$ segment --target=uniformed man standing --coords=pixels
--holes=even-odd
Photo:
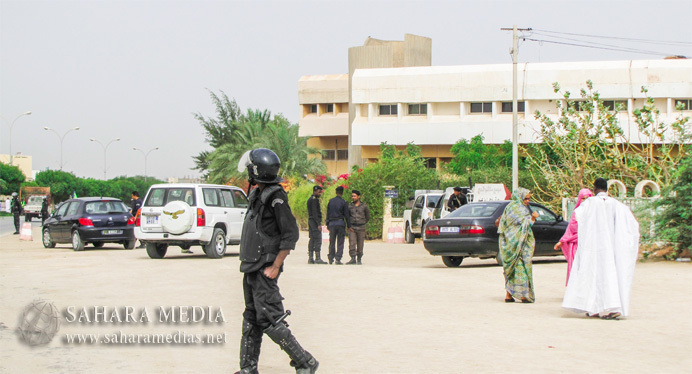
[[[462,193],[462,187],[454,187],[454,193],[450,197],[448,201],[447,206],[450,212],[454,211],[460,207],[468,203],[466,195]]]
[[[319,199],[323,192],[323,187],[316,185],[313,188],[313,195],[308,199],[307,204],[309,232],[309,244],[308,242],[309,257],[308,264],[326,264],[326,262],[322,260],[320,255],[322,242],[322,235],[321,230],[322,218],[321,205]]]
[[[348,207],[351,226],[349,229],[349,254],[351,258],[347,265],[357,264],[362,265],[363,250],[366,233],[366,225],[370,219],[370,212],[367,204],[361,201],[361,192],[357,190],[353,190],[351,195],[352,199],[352,203]]]
[[[329,201],[327,207],[327,224],[330,235],[328,259],[329,264],[343,265],[341,259],[343,255],[344,241],[346,228],[350,228],[348,205],[342,197],[344,189],[342,185],[335,188],[336,196]]]
[[[241,158],[238,165],[238,171],[248,171],[250,185],[258,186],[248,194],[249,205],[243,226],[240,247],[240,271],[244,273],[243,286],[245,305],[243,320],[240,353],[240,374],[258,373],[258,362],[263,333],[265,333],[286,352],[291,359],[291,365],[300,374],[316,373],[319,363],[311,354],[302,348],[289,329],[284,319],[290,312],[284,310],[278,284],[278,278],[283,269],[283,263],[290,251],[294,249],[299,236],[298,226],[289,206],[287,194],[279,184],[282,180],[279,176],[280,160],[274,152],[265,148],[260,148],[246,152]]]
[[[11,212],[13,214],[15,230],[17,230],[12,234],[19,234],[20,228],[20,216],[23,209],[22,205],[18,197],[18,193],[13,191],[12,195],[12,199]]]
[[[46,219],[48,219],[49,211],[48,213],[49,201],[49,196],[45,196],[42,202],[41,213],[42,225],[44,224]]]

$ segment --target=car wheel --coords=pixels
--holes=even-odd
[[[126,240],[123,244],[124,248],[130,250],[134,248],[135,248],[136,243],[136,239],[132,240]]]
[[[56,244],[52,240],[52,238],[49,230],[44,228],[42,238],[43,244],[45,248],[54,248]]]
[[[204,246],[205,254],[210,258],[216,258],[214,259],[222,258],[225,253],[226,247],[226,239],[225,234],[223,230],[219,228],[215,228],[210,242]]]
[[[104,242],[93,242],[92,245],[96,248],[100,248],[104,246]]]
[[[153,243],[146,242],[146,247],[147,253],[151,259],[160,259],[164,257],[167,251],[167,247],[169,247],[165,244],[161,244]]]
[[[444,264],[448,267],[459,267],[463,261],[464,257],[460,256],[442,256],[442,260]]]
[[[73,250],[76,251],[80,251],[84,250],[85,244],[82,240],[78,230],[74,230],[72,233],[72,242]]]
[[[405,242],[411,244],[415,242],[415,237],[410,228],[410,226],[407,222],[406,226],[405,235]]]

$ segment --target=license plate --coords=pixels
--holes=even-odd
[[[158,224],[158,216],[146,216],[146,224],[150,224],[148,225],[154,224]]]
[[[459,231],[459,227],[453,226],[455,227],[440,227],[440,232],[443,233],[458,233]]]
[[[104,230],[101,232],[105,235],[116,235],[121,234],[124,232],[121,230]]]

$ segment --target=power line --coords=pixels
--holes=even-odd
[[[533,29],[533,31],[544,33],[556,34],[597,38],[610,39],[631,41],[635,42],[656,44],[671,45],[679,45],[692,46],[692,42],[672,41],[666,41],[645,39],[633,38],[620,37],[597,35],[587,34],[573,33],[561,32],[546,30],[537,29]]]
[[[602,46],[606,47],[621,48],[625,48],[630,49],[630,47],[623,47],[618,45],[601,43],[590,41],[572,38],[553,36],[540,33],[535,33],[533,34],[551,38],[579,42],[587,44]],[[631,48],[631,49],[639,51],[643,51],[643,50]],[[670,55],[675,55],[673,54],[667,54]]]
[[[655,55],[664,56],[671,56],[676,54],[663,53],[654,51],[641,50],[630,48],[620,48],[604,47],[592,45],[579,44],[548,40],[544,40],[529,38],[524,38],[524,40],[533,41],[541,43],[547,43],[563,45],[582,47],[587,48],[607,50],[625,52],[630,52],[635,53]]]

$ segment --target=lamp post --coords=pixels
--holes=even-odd
[[[158,150],[159,148],[160,147],[156,147],[149,150],[146,153],[141,149],[134,147],[133,146],[133,150],[141,152],[144,156],[144,165],[145,183],[147,180],[147,160],[149,153],[150,153],[155,150]]]
[[[107,157],[107,150],[110,145],[114,142],[120,141],[122,139],[118,138],[114,139],[109,142],[104,146],[101,142],[96,139],[90,137],[90,141],[95,142],[102,146],[102,147],[104,151],[104,181],[108,178],[106,177],[107,167],[107,161],[106,163]]]
[[[23,113],[18,116],[11,122],[10,127],[9,137],[10,141],[10,165],[13,165],[13,161],[12,144],[12,128],[17,119],[18,119],[23,116],[30,115],[33,113],[30,111],[26,111],[28,112]]]
[[[70,129],[61,136],[57,131],[49,127],[44,127],[44,130],[54,132],[58,137],[60,141],[60,169],[62,172],[63,168],[63,143],[65,136],[69,133],[73,131],[76,131],[80,129],[80,127],[75,127],[71,129]]]

